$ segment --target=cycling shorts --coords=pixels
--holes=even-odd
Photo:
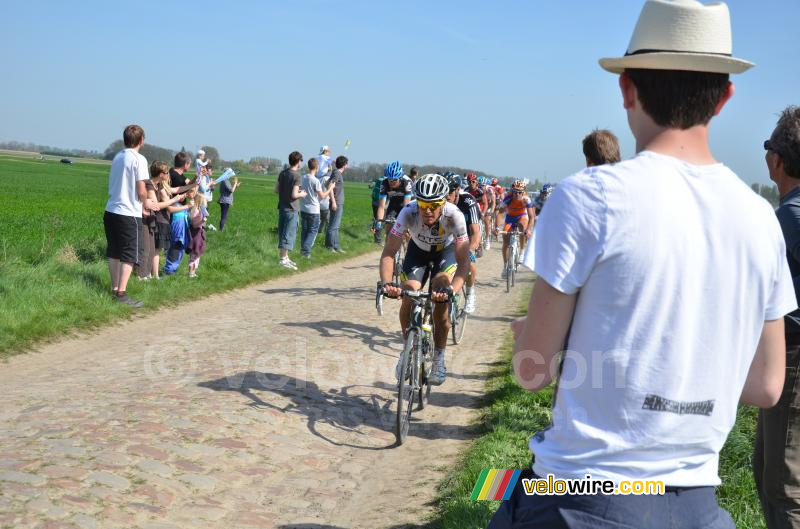
[[[527,214],[528,213],[516,216],[512,216],[506,215],[505,219],[505,223],[504,230],[506,232],[510,231],[513,227],[520,223],[521,218],[527,218]]]
[[[433,262],[434,264],[432,273],[433,277],[442,272],[448,274],[451,280],[455,274],[457,267],[457,263],[455,255],[455,245],[451,244],[439,252],[427,252],[419,248],[413,240],[409,242],[407,251],[404,259],[400,277],[402,281],[414,280],[420,282],[422,288],[428,279],[425,274],[428,263]]]
[[[396,219],[402,209],[403,209],[404,205],[402,201],[392,201],[386,204],[385,209],[384,215],[385,219]]]

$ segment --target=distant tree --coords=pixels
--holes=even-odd
[[[151,163],[154,161],[163,161],[169,163],[173,160],[175,152],[169,149],[145,143],[140,150],[140,153]],[[105,150],[102,157],[107,160],[112,160],[117,153],[125,148],[123,140],[115,140]]]
[[[117,153],[125,148],[123,140],[119,139],[121,140],[116,140],[111,143],[105,150],[103,154],[103,159],[108,160],[112,160]]]
[[[212,165],[216,166],[220,163],[221,158],[218,151],[215,147],[211,146],[203,146],[201,150],[205,151],[206,158]]]

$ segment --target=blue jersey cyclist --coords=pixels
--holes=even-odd
[[[395,219],[399,214],[401,209],[410,202],[413,197],[413,184],[410,178],[405,176],[402,165],[399,161],[392,161],[385,169],[379,195],[379,202],[375,218],[375,231],[379,233],[385,220],[390,219]],[[387,223],[386,229],[387,235],[390,227]]]

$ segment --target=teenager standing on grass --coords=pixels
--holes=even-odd
[[[733,521],[716,503],[714,487],[720,484],[718,473],[719,453],[735,421],[739,402],[768,409],[780,397],[784,376],[783,316],[797,307],[780,228],[770,205],[713,157],[708,144],[709,123],[735,93],[728,74],[745,72],[753,64],[733,58],[729,14],[725,3],[704,5],[694,0],[649,0],[645,3],[625,57],[600,60],[604,69],[618,74],[623,102],[638,154],[630,161],[588,168],[562,181],[548,200],[548,209],[536,226],[535,270],[538,275],[526,317],[513,323],[516,339],[513,362],[518,382],[529,391],[539,391],[558,375],[551,425],[530,439],[535,477],[565,479],[647,480],[664,482],[664,495],[526,495],[519,487],[494,516],[490,528],[564,527],[733,528]]]
[[[223,180],[219,185],[220,196],[218,201],[221,209],[220,226],[220,231],[223,231],[226,224],[229,210],[233,203],[235,191],[240,187],[241,183],[237,177],[232,183],[230,179]]]
[[[145,137],[143,129],[137,125],[130,125],[124,129],[123,136],[125,148],[116,155],[112,162],[109,175],[109,195],[104,214],[104,226],[106,238],[113,299],[136,308],[142,307],[145,303],[132,299],[127,295],[126,288],[134,265],[138,263],[142,236],[142,208],[157,210],[156,203],[147,197],[145,182],[148,178],[147,160],[139,152]]]
[[[340,244],[340,229],[343,215],[344,205],[344,185],[343,174],[346,170],[348,166],[348,159],[344,156],[338,156],[335,161],[335,166],[330,181],[333,185],[334,189],[331,200],[331,210],[330,221],[327,228],[326,235],[326,247],[331,251],[339,253],[344,253]]]
[[[155,220],[154,237],[154,251],[150,270],[153,278],[159,279],[160,254],[162,250],[167,251],[170,246],[171,232],[170,213],[168,208],[185,199],[183,194],[169,195],[172,191],[169,185],[169,167],[165,162],[155,161],[150,165],[150,180],[145,182],[148,198],[156,202],[158,210],[152,214]]]
[[[314,245],[316,237],[318,233],[320,221],[320,208],[319,204],[320,200],[327,198],[333,191],[332,184],[327,189],[323,189],[322,185],[316,177],[318,167],[318,163],[317,159],[313,158],[308,161],[308,173],[303,177],[302,184],[302,188],[306,195],[301,202],[301,253],[307,259],[311,257],[310,253]]]
[[[278,208],[279,214],[278,225],[279,249],[280,255],[279,266],[297,271],[296,263],[290,260],[288,255],[289,251],[293,249],[296,239],[298,220],[299,200],[307,195],[301,188],[301,177],[298,171],[303,161],[303,155],[296,150],[289,154],[289,166],[279,174],[274,191],[279,195]]]

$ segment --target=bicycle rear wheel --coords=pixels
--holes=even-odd
[[[406,339],[406,344],[401,357],[402,360],[401,375],[398,387],[397,412],[396,419],[396,443],[399,447],[405,440],[408,433],[415,395],[414,386],[414,378],[415,364],[414,357],[417,353],[416,348],[418,332],[417,329],[411,329]]]

